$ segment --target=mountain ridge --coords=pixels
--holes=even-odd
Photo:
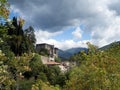
[[[63,50],[59,49],[58,52],[58,56],[62,59],[68,60],[66,59],[68,59],[73,55],[77,53],[78,53],[83,50],[86,51],[89,49],[87,48],[82,47],[78,47],[76,48],[72,48],[65,50]],[[117,42],[113,42],[109,44],[102,47],[98,48],[98,50],[105,50],[109,49],[112,45],[117,44],[119,43],[120,45],[120,41],[115,41]]]
[[[63,59],[68,59],[73,55],[83,50],[85,50],[86,52],[87,48],[79,47],[75,48],[71,48],[66,50],[63,50],[59,49],[58,52],[58,56]]]
[[[120,41],[117,41],[113,42],[109,44],[99,48],[99,50],[106,50],[110,48],[113,44],[118,44],[119,43],[120,45]]]

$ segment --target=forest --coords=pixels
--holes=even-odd
[[[59,67],[57,66],[53,66],[49,67],[43,64],[41,60],[41,55],[35,51],[36,40],[34,32],[34,28],[31,26],[25,29],[23,29],[24,23],[26,21],[21,18],[13,17],[12,21],[8,21],[9,13],[10,13],[9,9],[10,5],[8,4],[7,0],[0,0],[0,90],[120,90],[120,42],[113,42],[108,49],[100,49],[96,46],[88,42],[87,44],[88,46],[88,52],[82,51],[76,54],[69,58],[69,61],[73,61],[77,63],[76,66],[75,66],[68,71],[64,73],[61,72]]]

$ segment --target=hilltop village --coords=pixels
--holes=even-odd
[[[63,61],[65,60],[61,61],[57,61],[57,59],[60,59],[58,55],[58,48],[54,47],[54,45],[52,45],[45,43],[41,43],[43,44],[37,44],[36,47],[36,52],[40,54],[41,54],[41,59],[42,63],[48,66],[53,66],[57,65],[60,69],[62,72],[66,72],[67,71],[72,67],[75,65],[75,61],[74,63],[69,61]]]
[[[119,27],[120,15],[116,12],[120,9],[114,7],[120,4],[119,0],[107,0],[74,0],[31,0],[11,0],[11,6],[7,0],[0,0],[0,90],[120,90],[120,41],[113,42],[113,40],[119,40],[119,35],[120,29]],[[67,62],[59,53],[60,50],[54,46],[46,43],[36,44],[37,42],[34,28],[32,26],[36,26],[40,25],[40,30],[50,30],[55,29],[58,31],[63,30],[67,27],[75,27],[79,25],[79,29],[77,29],[77,33],[75,30],[75,36],[79,37],[80,43],[84,36],[87,37],[91,36],[90,41],[94,42],[97,39],[96,43],[101,44],[109,42],[113,43],[100,48],[94,45],[89,42],[86,43],[88,48],[87,49],[75,49],[77,53],[69,55],[62,52],[60,53],[66,57],[69,57]],[[94,31],[90,33],[82,33],[81,30],[88,31]],[[25,20],[21,18],[17,18],[19,14],[26,18]],[[41,33],[39,36],[42,39],[45,34]],[[73,45],[76,46],[78,45],[68,42]],[[70,35],[65,32],[66,36]],[[27,27],[27,23],[31,26]],[[60,34],[63,38],[65,37]],[[70,28],[67,30],[71,30]],[[53,32],[49,35],[53,34]],[[109,35],[105,34],[109,33]],[[40,16],[41,18],[37,17]],[[25,24],[26,19],[27,21]]]

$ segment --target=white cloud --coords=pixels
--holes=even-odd
[[[71,33],[76,37],[74,38],[80,39],[82,36],[82,29],[81,31],[80,27],[78,27]]]
[[[109,11],[107,12],[106,13],[107,17],[106,18],[107,24],[104,28],[104,26],[100,27],[94,27],[94,30],[93,28],[91,36],[92,38],[92,42],[97,45],[101,47],[102,46],[106,45],[112,42],[120,40],[120,33],[119,35],[120,31],[120,24],[119,26],[120,20],[120,16],[116,16],[115,12],[110,11],[112,12]]]
[[[68,48],[70,47],[83,45],[85,44],[81,44],[84,40],[76,42],[73,40],[69,40],[57,41],[51,38],[53,36],[58,35],[61,30],[62,32],[64,28],[65,29],[66,26],[71,26],[75,27],[81,25],[79,24],[83,24],[85,26],[84,31],[84,33],[88,33],[87,32],[91,33],[90,41],[94,44],[101,46],[105,45],[114,41],[120,40],[120,9],[119,11],[120,5],[120,0],[29,0],[31,1],[23,0],[8,0],[11,1],[11,5],[15,11],[15,12],[19,12],[22,16],[24,16],[27,23],[27,24],[32,25],[35,27],[37,26],[43,30],[47,30],[45,31],[36,31],[36,35],[38,43],[41,42],[55,43],[58,47],[63,48],[63,47]],[[72,34],[76,37],[80,39],[81,39],[82,35],[81,29],[79,28],[77,28]]]
[[[37,41],[37,43],[39,43],[48,42],[46,40],[50,39],[52,36],[55,36],[59,34],[64,33],[62,31],[50,33],[51,32],[40,30],[41,29],[37,30],[36,29],[35,33]]]
[[[58,48],[64,50],[71,48],[80,47],[87,47],[86,42],[88,42],[88,40],[78,41],[70,40],[66,40],[58,41],[54,39],[52,39],[52,36],[58,36],[56,35],[60,34],[64,32],[59,32],[51,33],[46,31],[38,30],[40,31],[35,31],[35,33],[37,40],[37,44],[42,43],[46,43],[54,45]]]
[[[77,42],[73,40],[70,40],[58,41],[54,39],[44,39],[44,42],[41,43],[46,43],[51,44],[56,46],[54,47],[60,48],[58,49],[66,50],[71,48],[80,47],[87,47],[86,43],[89,42],[87,40],[81,41],[77,41]]]

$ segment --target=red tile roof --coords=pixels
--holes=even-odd
[[[45,64],[50,65],[59,65],[61,64],[53,61],[49,61],[51,62],[48,62]]]

